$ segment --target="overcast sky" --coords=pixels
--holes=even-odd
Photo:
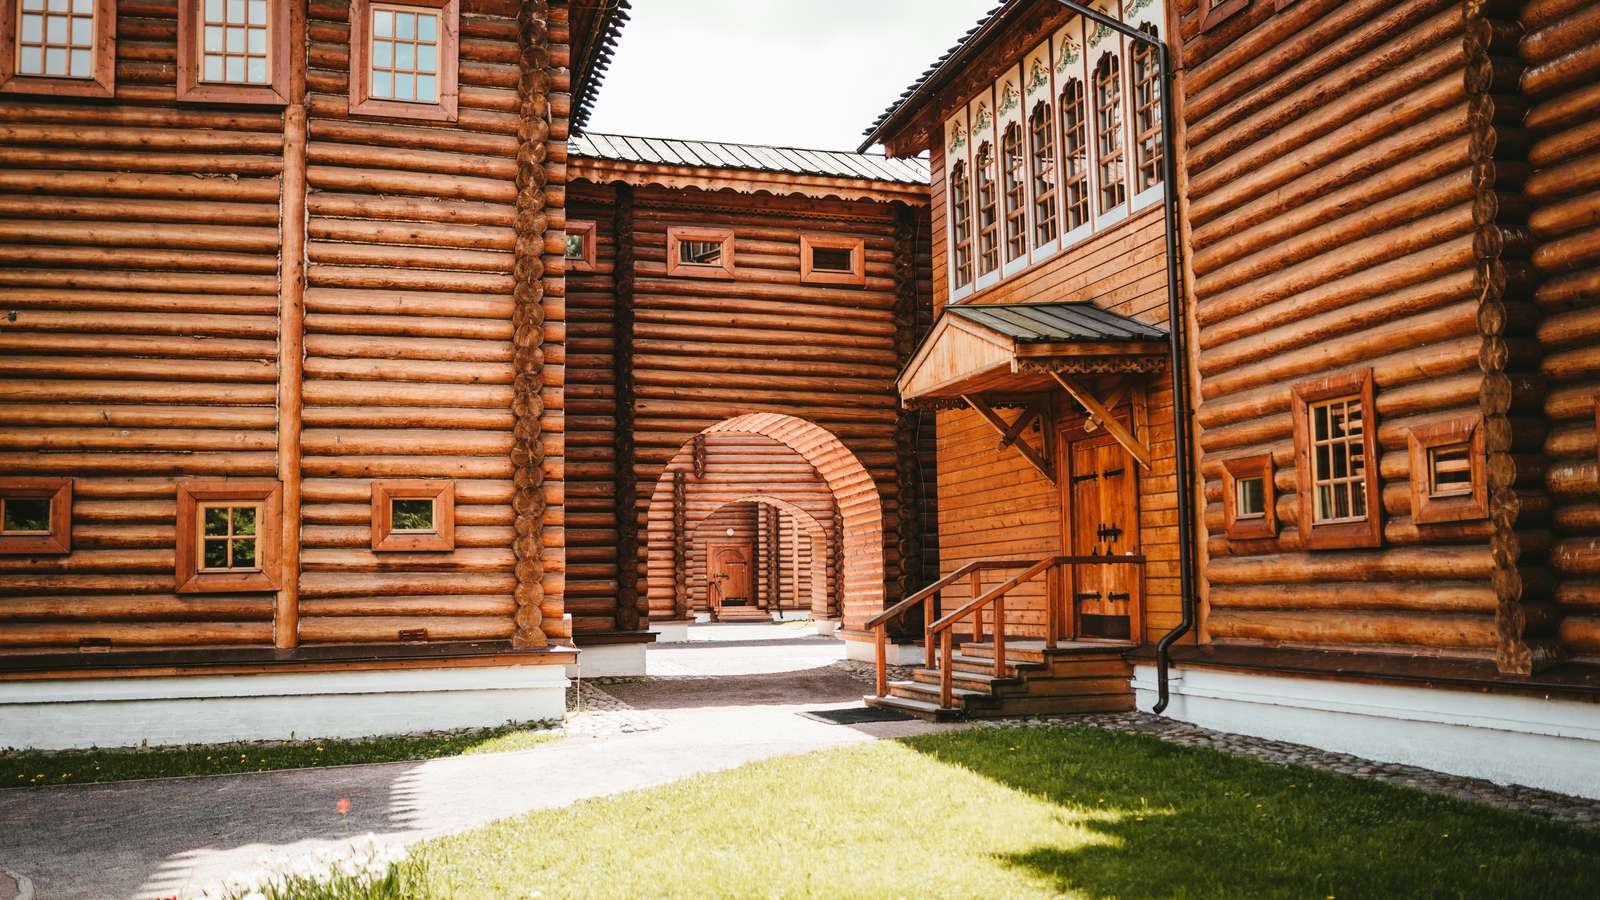
[[[622,31],[617,54],[606,74],[588,128],[595,132],[781,145],[805,148],[855,150],[866,127],[994,4],[997,0],[632,0],[631,19]]]

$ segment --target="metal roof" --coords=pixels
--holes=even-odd
[[[1168,335],[1165,329],[1079,301],[1054,303],[949,305],[945,311],[1002,334],[1020,343],[1051,343],[1141,341],[1165,341]]]
[[[1005,0],[987,13],[905,90],[863,133],[866,137],[859,149],[864,150],[879,141],[887,125],[926,89],[935,86],[934,82],[943,80],[940,76],[953,67],[958,57],[967,55],[965,51],[974,50],[992,32],[996,30],[1004,18],[1027,4],[1028,0]]]
[[[705,141],[650,138],[588,132],[570,139],[570,152],[576,157],[662,165],[759,171],[922,185],[929,184],[929,165],[926,159],[893,159],[882,155]]]

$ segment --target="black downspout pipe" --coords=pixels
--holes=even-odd
[[[1152,47],[1157,52],[1163,151],[1163,206],[1166,244],[1170,366],[1172,374],[1174,427],[1177,485],[1179,563],[1181,622],[1157,642],[1158,699],[1151,712],[1161,714],[1169,704],[1170,648],[1194,626],[1195,614],[1192,473],[1193,469],[1190,433],[1188,359],[1186,348],[1187,323],[1182,300],[1179,260],[1180,248],[1177,207],[1170,57],[1167,43],[1076,1],[1054,0],[1069,9],[1124,36]]]

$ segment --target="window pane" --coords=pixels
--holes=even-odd
[[[583,259],[585,255],[584,250],[584,235],[568,233],[565,237],[565,249],[564,254],[566,259]]]
[[[390,67],[393,63],[393,42],[380,40],[373,43],[373,65],[381,67]]]
[[[1236,481],[1236,517],[1259,516],[1264,514],[1265,504],[1264,478],[1244,478]]]
[[[223,49],[223,44],[224,40],[223,35],[224,29],[217,26],[207,26],[204,30],[204,50],[211,52],[221,52]]]
[[[228,535],[228,509],[224,507],[206,507],[204,511],[204,534],[208,536],[215,535]]]
[[[72,42],[75,47],[88,47],[93,45],[93,20],[88,18],[74,18],[72,22]]]
[[[72,6],[75,13],[82,15],[92,15],[93,11],[93,4],[94,0],[73,0]]]
[[[207,81],[221,81],[223,78],[223,57],[214,55],[207,55],[204,60],[204,70],[203,79]]]
[[[255,507],[237,507],[232,509],[233,533],[237,535],[251,535],[255,534],[257,511]]]
[[[43,74],[42,50],[38,47],[21,47],[18,66],[20,74]]]
[[[1367,513],[1364,482],[1359,481],[1350,482],[1348,487],[1351,492],[1351,515],[1358,518],[1365,517]]]
[[[262,58],[249,58],[247,65],[247,81],[253,84],[264,84],[268,81],[267,72],[266,60]]]
[[[394,26],[394,13],[384,10],[375,10],[373,20],[373,32],[375,36],[384,37],[392,37]]]
[[[46,33],[48,41],[53,44],[66,44],[68,39],[68,31],[69,19],[65,17],[58,17],[52,16],[47,18],[46,25]]]
[[[22,41],[30,43],[41,43],[43,39],[43,17],[38,15],[23,15],[20,36]]]
[[[253,54],[264,54],[266,50],[266,38],[267,34],[265,28],[253,28],[248,30],[248,38],[247,47],[249,52]]]
[[[230,23],[242,23],[246,21],[245,0],[227,0],[227,21]]]
[[[430,499],[420,499],[416,498],[402,499],[397,498],[391,501],[391,522],[393,530],[406,531],[434,531],[434,501]]]
[[[245,49],[245,29],[241,28],[228,28],[226,36],[226,48],[229,53],[243,53]]]
[[[249,5],[249,23],[255,25],[265,25],[267,21],[267,7],[266,0],[250,0]]]
[[[419,14],[417,18],[417,37],[422,40],[432,41],[437,39],[437,30],[438,16],[431,14]]]
[[[402,38],[415,38],[415,23],[416,15],[409,13],[401,13],[397,12],[395,15],[395,36]]]
[[[203,544],[204,549],[203,556],[203,567],[211,569],[226,568],[228,564],[228,541],[224,539],[213,540],[207,539]]]
[[[429,44],[417,45],[416,52],[416,67],[419,72],[437,72],[437,46]]]
[[[242,57],[228,57],[225,66],[225,77],[227,81],[234,82],[240,82],[244,80],[244,61]]]
[[[49,498],[7,498],[0,502],[0,507],[4,515],[0,517],[0,531],[9,532],[49,532],[50,504]]]
[[[396,99],[410,100],[415,98],[414,79],[412,74],[404,74],[396,72],[394,83],[394,95]]]
[[[233,541],[233,548],[232,568],[256,568],[256,559],[257,541],[253,539]]]
[[[69,4],[68,0],[49,0],[48,7],[51,11],[69,11]]]
[[[854,255],[852,250],[843,248],[825,248],[819,247],[812,250],[812,269],[820,271],[843,272],[849,273],[853,271],[853,261]]]
[[[415,56],[415,45],[408,43],[395,43],[394,64],[397,69],[403,69],[414,70],[416,61]]]
[[[1453,444],[1428,449],[1430,492],[1434,496],[1443,495],[1471,493],[1472,487],[1468,444]]]
[[[24,10],[35,11],[43,10],[45,6],[44,0],[24,0],[22,7]]]
[[[387,72],[373,72],[372,79],[371,95],[375,97],[386,98],[393,98],[392,75]]]
[[[71,59],[70,63],[72,76],[82,78],[90,77],[92,62],[90,51],[85,49],[76,49],[71,52]]]
[[[208,22],[219,22],[224,21],[224,0],[206,0],[205,11],[205,17]]]
[[[45,74],[65,76],[69,74],[67,52],[64,48],[47,48],[45,55]]]
[[[685,240],[680,242],[680,262],[693,265],[721,265],[722,246],[721,241]]]
[[[418,101],[436,101],[436,77],[432,75],[418,75],[416,82],[416,93]]]

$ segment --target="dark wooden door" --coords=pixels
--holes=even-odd
[[[726,603],[745,604],[751,600],[751,565],[752,549],[749,542],[714,542],[707,545],[710,602],[714,609]]]
[[[1069,548],[1073,555],[1113,557],[1139,553],[1136,464],[1124,448],[1107,435],[1075,441],[1071,445],[1067,503]],[[1131,639],[1141,599],[1141,568],[1131,565],[1074,566],[1070,588],[1078,637]]]

